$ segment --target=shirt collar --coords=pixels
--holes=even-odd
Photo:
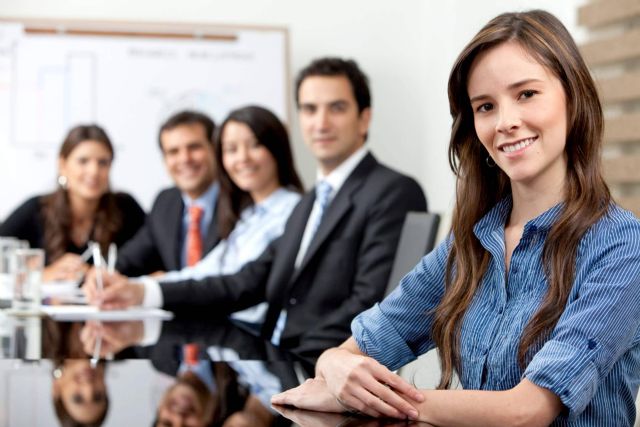
[[[181,193],[185,208],[195,205],[202,207],[206,210],[211,208],[214,204],[216,200],[219,189],[219,186],[217,182],[215,182],[201,195],[195,199],[191,199],[187,194],[183,192]]]
[[[501,200],[482,218],[478,221],[474,227],[474,233],[479,237],[485,235],[498,228],[503,229],[506,223],[512,208],[512,197],[509,195]],[[564,205],[564,202],[560,202],[538,216],[527,222],[524,227],[523,236],[531,233],[535,233],[540,231],[545,232],[549,230],[559,216]]]
[[[283,196],[289,192],[284,187],[280,187],[273,192],[265,199],[259,203],[253,205],[253,209],[261,214],[268,213],[272,211],[276,211],[278,207],[282,206],[280,202]]]
[[[330,184],[332,189],[332,194],[336,194],[349,176],[361,161],[368,153],[368,149],[363,145],[326,176],[325,177],[319,169],[317,173],[317,181],[323,180]]]

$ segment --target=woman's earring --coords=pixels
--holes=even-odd
[[[54,369],[52,373],[53,378],[56,379],[60,379],[62,376],[62,370],[59,366],[58,368]]]
[[[67,188],[68,181],[67,177],[63,175],[59,175],[57,179],[57,181],[60,187],[64,190],[68,189]]]
[[[494,160],[493,160],[491,156],[487,156],[486,159],[486,163],[489,168],[492,168],[496,166],[496,164]]]

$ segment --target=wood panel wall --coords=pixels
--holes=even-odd
[[[589,41],[581,45],[581,50],[595,77],[604,106],[606,119],[604,139],[605,144],[603,165],[606,178],[618,203],[640,216],[640,0],[593,0],[578,9],[578,23],[587,29]]]

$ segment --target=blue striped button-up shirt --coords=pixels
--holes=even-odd
[[[462,322],[460,347],[462,366],[459,379],[464,389],[505,390],[514,387],[524,378],[555,393],[567,408],[552,425],[591,426],[632,426],[635,418],[635,400],[640,382],[640,222],[630,213],[616,206],[585,233],[579,244],[574,282],[564,311],[548,340],[539,348],[524,371],[518,366],[517,351],[523,330],[538,308],[547,290],[547,282],[541,261],[543,246],[548,232],[562,209],[562,205],[557,205],[526,224],[520,242],[513,252],[508,277],[505,266],[504,226],[511,210],[511,198],[497,204],[474,228],[475,235],[491,256],[487,271]],[[391,369],[396,369],[434,347],[430,334],[433,318],[429,314],[443,296],[446,259],[451,246],[450,237],[423,259],[401,282],[398,288],[386,299],[360,315],[352,323],[353,334],[361,350]]]

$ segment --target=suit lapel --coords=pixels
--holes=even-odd
[[[310,214],[315,200],[315,191],[310,191],[305,194],[299,203],[299,208],[295,208],[297,212],[292,214],[287,225],[288,225],[288,231],[284,234],[294,236],[287,241],[286,252],[292,252],[294,261],[300,246],[300,245],[306,226]]]
[[[340,221],[347,213],[351,208],[353,204],[352,197],[356,190],[361,186],[372,169],[377,163],[372,154],[367,154],[360,163],[353,171],[329,205],[315,235],[312,239],[300,266],[295,272],[291,282],[295,281],[300,273],[314,256],[325,241],[329,238],[331,233]]]
[[[287,229],[283,235],[283,239],[278,250],[278,259],[286,260],[286,262],[274,271],[273,269],[270,276],[270,282],[274,276],[274,281],[278,286],[272,290],[274,294],[268,298],[269,306],[262,330],[265,337],[270,338],[280,313],[283,299],[285,296],[291,277],[297,274],[294,270],[295,261],[309,216],[313,207],[315,196],[315,191],[310,191],[305,194],[291,215],[287,223]]]
[[[181,235],[184,208],[184,204],[180,192],[177,190],[177,199],[175,203],[171,203],[167,208],[166,223],[167,230],[165,236],[167,240],[167,246],[170,250],[171,257],[175,262],[174,266],[166,266],[170,269],[180,269],[181,263],[182,233]]]

